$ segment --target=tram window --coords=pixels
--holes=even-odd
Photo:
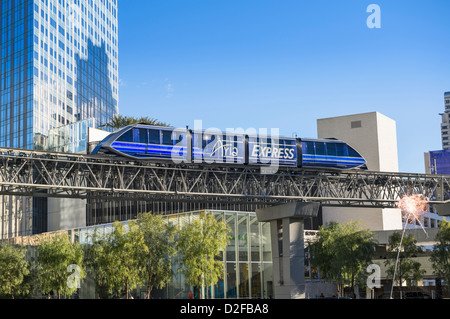
[[[328,156],[335,156],[337,155],[336,148],[336,144],[334,143],[326,143],[327,153]]]
[[[172,133],[172,138],[174,141],[174,145],[181,145],[180,143],[183,141],[184,137],[183,133],[174,131]]]
[[[172,131],[168,131],[162,130],[162,144],[165,145],[174,145],[174,142],[172,138]]]
[[[223,135],[222,140],[224,144],[224,145],[232,147],[237,147],[238,143],[238,136],[234,135]]]
[[[145,129],[140,128],[139,131],[139,139],[140,143],[147,144],[148,144],[148,131],[149,130]]]
[[[349,146],[348,149],[349,157],[359,157],[357,158],[361,157],[353,148]]]
[[[212,143],[216,140],[216,136],[214,135],[204,135],[203,142],[203,148],[205,148],[209,146],[210,147],[214,146],[213,145]]]
[[[315,155],[314,146],[313,142],[303,142],[302,144],[303,152],[304,154]]]
[[[326,155],[325,143],[321,142],[315,142],[315,145],[316,155]]]
[[[266,147],[270,147],[272,143],[272,142],[271,138],[261,137],[262,138],[257,138],[257,143],[261,146]]]
[[[124,142],[132,142],[133,140],[133,134],[132,130],[129,130],[127,131],[117,139],[117,141]]]
[[[159,130],[149,129],[149,144],[160,144],[160,132]]]
[[[347,156],[346,151],[345,153],[346,149],[346,145],[342,143],[338,143],[336,144],[337,156]]]
[[[134,143],[147,144],[148,142],[147,134],[147,130],[146,129],[138,128],[134,128],[133,131],[133,141]]]
[[[281,140],[280,139],[279,144],[280,149],[288,150],[292,148],[293,144],[291,140]]]

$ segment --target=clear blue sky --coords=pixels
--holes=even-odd
[[[153,117],[177,127],[193,126],[195,120],[202,120],[205,128],[279,128],[281,135],[291,136],[294,132],[301,137],[317,137],[317,120],[321,118],[376,111],[396,120],[397,128],[400,172],[424,173],[423,152],[441,149],[439,113],[444,111],[444,91],[450,91],[450,0],[427,1],[423,0],[347,0],[343,1],[325,0],[119,0],[119,42],[120,114]],[[381,7],[381,29],[369,29],[366,24],[367,16],[366,8],[373,2]]]

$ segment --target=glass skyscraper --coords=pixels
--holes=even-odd
[[[59,127],[90,119],[98,126],[105,124],[118,112],[118,21],[117,0],[0,0],[1,31],[0,36],[0,147],[42,150],[47,150],[49,131]],[[45,217],[38,211],[45,212],[45,202],[28,198],[15,198],[3,196],[1,200],[1,224],[0,234],[20,235],[45,231]]]

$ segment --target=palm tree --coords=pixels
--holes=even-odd
[[[171,125],[163,122],[160,122],[159,120],[147,117],[133,117],[131,116],[119,115],[118,114],[111,118],[109,122],[99,127],[106,127],[111,128],[115,130],[117,130],[126,126],[138,123],[144,123],[157,126],[169,126]]]

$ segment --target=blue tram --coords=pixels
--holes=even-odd
[[[346,169],[367,169],[366,160],[353,148],[345,142],[333,139],[313,139],[278,137],[241,134],[207,130],[200,131],[167,127],[154,126],[143,123],[138,123],[121,129],[111,134],[98,144],[91,154],[106,154],[141,160],[168,160],[189,163],[214,163],[250,165],[274,165],[289,167]]]

